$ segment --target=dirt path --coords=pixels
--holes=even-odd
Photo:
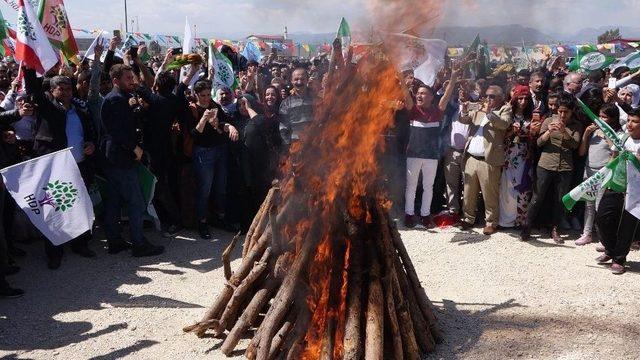
[[[597,256],[593,245],[577,248],[570,242],[563,246],[555,246],[548,238],[525,243],[517,241],[513,235],[502,233],[489,238],[478,234],[444,230],[436,232],[414,230],[401,232],[435,308],[447,339],[429,359],[495,359],[512,358],[563,359],[640,358],[640,252],[630,254],[631,269],[626,275],[615,276],[592,260]],[[222,340],[211,338],[201,339],[182,333],[181,328],[201,316],[223,284],[223,274],[219,256],[232,235],[221,233],[211,241],[195,240],[188,234],[169,240],[153,238],[155,242],[167,245],[167,254],[157,258],[140,260],[122,254],[114,256],[107,255],[102,243],[92,245],[98,252],[98,258],[86,260],[66,252],[61,269],[54,272],[47,270],[41,244],[28,244],[29,257],[20,261],[23,271],[9,280],[27,291],[26,297],[14,300],[0,300],[0,358],[9,359],[226,359],[217,350]]]

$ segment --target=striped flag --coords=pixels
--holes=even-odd
[[[30,3],[25,0],[19,0],[18,18],[17,21],[16,60],[23,62],[23,66],[35,70],[38,74],[43,75],[58,63],[58,58],[56,53],[53,49]]]
[[[47,36],[52,45],[63,53],[66,59],[75,59],[79,52],[77,44],[70,24],[68,19],[63,0],[40,0],[38,12],[38,17]]]

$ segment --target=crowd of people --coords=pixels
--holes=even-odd
[[[157,256],[165,250],[144,237],[146,203],[140,184],[139,166],[147,167],[157,179],[153,201],[165,237],[173,237],[185,227],[195,228],[201,239],[211,239],[210,226],[234,232],[246,230],[277,174],[291,144],[299,140],[326,90],[327,78],[342,56],[340,40],[334,42],[332,54],[309,59],[285,59],[274,52],[260,62],[250,61],[225,44],[220,51],[231,61],[239,86],[235,89],[213,86],[214,71],[204,63],[184,70],[166,69],[175,57],[171,48],[163,58],[149,56],[144,45],[126,51],[122,59],[115,54],[122,40],[114,36],[106,49],[96,45],[95,60],[55,67],[42,79],[33,71],[6,60],[0,67],[2,141],[0,148],[1,167],[70,147],[88,189],[100,178],[105,182],[103,212],[97,216],[106,236],[109,255],[131,250],[133,257]],[[501,230],[519,228],[521,240],[530,241],[532,228],[548,228],[554,242],[563,243],[561,232],[570,229],[583,231],[576,244],[583,245],[601,239],[599,263],[612,262],[611,271],[623,274],[626,257],[633,242],[640,239],[637,219],[623,210],[624,194],[602,191],[595,202],[567,213],[561,202],[562,195],[607,164],[616,153],[609,139],[575,106],[578,97],[623,137],[625,148],[640,155],[640,80],[629,68],[619,67],[612,72],[597,70],[587,74],[567,71],[562,57],[516,72],[500,72],[479,77],[470,58],[448,61],[432,86],[424,85],[409,69],[398,72],[398,81],[407,96],[395,100],[395,127],[380,139],[386,142],[383,175],[395,204],[404,205],[404,226],[434,228],[443,217],[466,230],[485,220],[484,234],[489,235]],[[23,292],[10,286],[4,278],[19,271],[16,259],[26,255],[15,240],[16,204],[5,191],[0,200],[0,220],[0,297],[20,296]],[[96,257],[91,248],[91,231],[70,242],[71,252],[83,257]],[[50,270],[60,268],[64,248],[43,240]],[[123,238],[121,212],[126,207],[129,236]],[[615,88],[607,87],[609,76],[618,79]]]

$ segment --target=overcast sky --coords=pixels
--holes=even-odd
[[[288,26],[290,32],[335,32],[341,16],[345,16],[354,27],[367,22],[366,0],[198,0],[128,0],[129,23],[138,16],[141,33],[182,34],[184,27],[185,16],[191,23],[197,25],[198,33],[208,35],[217,34],[281,33],[284,26]],[[465,26],[518,24],[533,27],[542,31],[569,34],[586,27],[613,26],[636,26],[640,6],[640,0],[585,0],[452,0],[447,2],[438,20],[440,24]],[[120,27],[124,22],[124,0],[66,0],[65,4],[73,27],[85,29],[101,29],[109,30]],[[0,2],[0,8],[6,19],[15,24],[15,12],[5,2]]]

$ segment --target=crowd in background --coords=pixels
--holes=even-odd
[[[1,132],[0,168],[69,147],[89,189],[99,179],[105,179],[104,206],[97,223],[105,230],[109,255],[130,249],[134,257],[161,255],[164,249],[144,237],[147,206],[140,184],[138,165],[146,166],[157,179],[153,203],[165,237],[173,237],[185,227],[195,228],[201,239],[211,239],[210,226],[233,232],[246,230],[278,172],[291,144],[299,140],[322,98],[332,69],[342,58],[340,41],[335,41],[333,54],[308,59],[284,58],[273,52],[259,63],[248,60],[226,44],[221,51],[231,62],[239,86],[235,89],[212,86],[213,73],[206,65],[166,70],[175,57],[171,48],[164,58],[150,57],[144,44],[126,52],[122,58],[115,56],[121,39],[114,37],[106,50],[97,45],[94,58],[104,60],[57,66],[43,78],[9,60],[0,64]],[[563,243],[563,230],[583,231],[576,244],[585,245],[600,239],[600,263],[612,262],[611,271],[622,274],[631,243],[640,239],[637,219],[623,210],[624,195],[602,190],[597,201],[567,212],[560,197],[608,163],[616,151],[608,139],[575,104],[578,97],[623,137],[626,149],[640,155],[640,74],[622,66],[612,71],[595,70],[587,74],[567,72],[564,58],[549,59],[523,70],[479,75],[472,57],[447,61],[432,87],[420,82],[409,68],[397,74],[406,96],[395,109],[395,127],[381,138],[386,144],[382,170],[393,201],[404,210],[404,226],[431,228],[444,224],[460,226],[464,231],[484,222],[483,234],[517,228],[523,241],[531,240],[531,228],[547,229],[555,243]],[[10,196],[2,194],[2,224],[6,246],[0,246],[0,288],[2,296],[19,296],[22,292],[9,286],[4,277],[20,271],[15,261],[26,254],[15,241],[14,221],[19,212]],[[84,257],[97,256],[91,248],[91,231],[70,242],[71,252]],[[50,270],[60,268],[64,248],[43,240]],[[129,237],[122,236],[121,208],[126,205]],[[608,87],[610,77],[617,79],[615,87]]]

